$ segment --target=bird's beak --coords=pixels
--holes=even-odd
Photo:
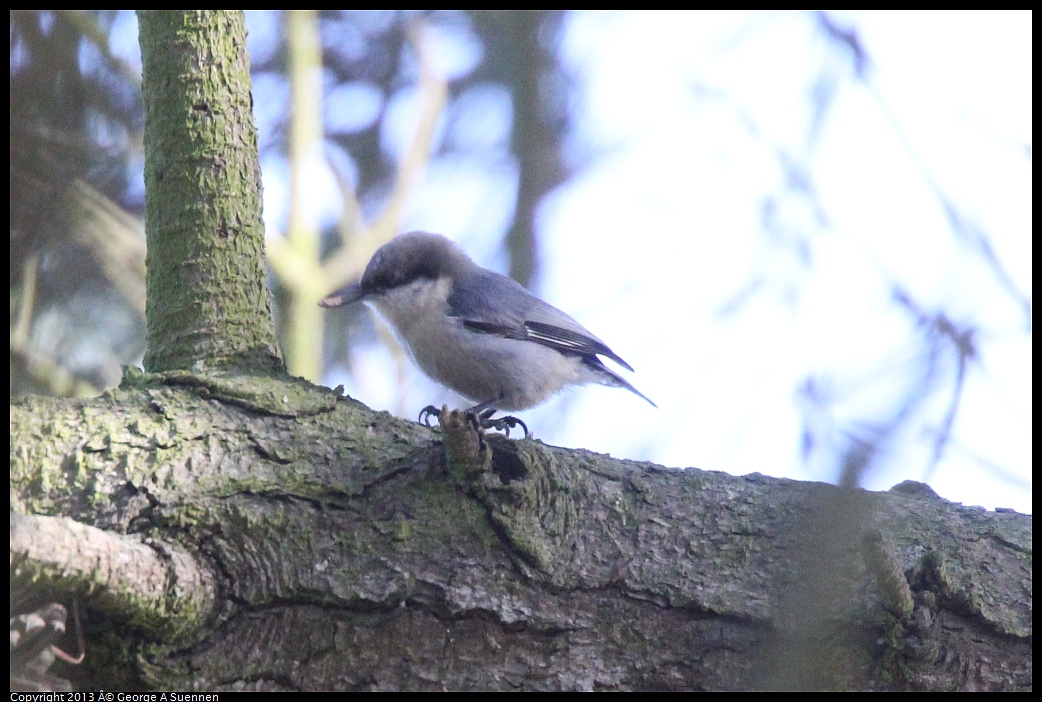
[[[318,304],[322,307],[327,308],[338,307],[350,304],[365,299],[366,293],[362,290],[360,282],[354,282],[321,299]]]

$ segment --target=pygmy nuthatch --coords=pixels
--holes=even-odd
[[[320,300],[321,307],[336,307],[360,301],[371,303],[393,327],[402,343],[425,374],[477,404],[467,412],[489,416],[496,410],[523,410],[539,404],[566,386],[593,383],[626,388],[655,406],[653,402],[601,361],[599,354],[632,371],[631,367],[596,336],[566,314],[538,298],[510,278],[478,266],[458,245],[440,235],[416,231],[400,235],[376,251],[359,280]]]

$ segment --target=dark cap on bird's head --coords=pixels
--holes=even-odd
[[[421,279],[435,280],[441,277],[455,278],[477,266],[458,245],[441,235],[414,231],[396,237],[379,248],[368,263],[361,279],[340,289],[321,300],[319,304],[324,307],[338,307],[362,300],[371,295],[376,295]]]

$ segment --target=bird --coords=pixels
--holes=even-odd
[[[321,299],[319,305],[329,309],[364,301],[386,319],[417,366],[430,378],[476,404],[465,410],[469,416],[477,417],[482,428],[508,429],[520,423],[529,437],[526,425],[515,417],[490,418],[497,410],[520,411],[539,405],[567,386],[592,383],[625,388],[657,408],[656,404],[601,360],[602,355],[629,371],[634,369],[597,337],[570,316],[537,297],[513,279],[477,265],[459,245],[442,235],[414,230],[397,236],[375,251],[361,278]],[[420,419],[441,414],[431,405],[420,413]]]

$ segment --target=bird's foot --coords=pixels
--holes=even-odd
[[[512,416],[508,416],[492,419],[495,409],[491,408],[477,413],[467,411],[466,416],[478,431],[489,429],[497,431],[504,431],[508,438],[511,430],[520,426],[524,432],[524,438],[532,437],[526,425],[522,420]],[[437,420],[443,412],[432,405],[428,405],[420,411],[418,422],[430,427],[430,420],[433,416]]]

